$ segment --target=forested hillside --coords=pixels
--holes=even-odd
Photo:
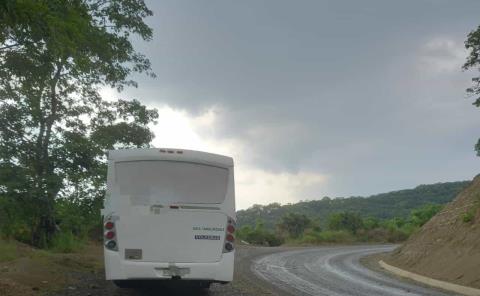
[[[240,226],[247,225],[254,225],[258,219],[262,220],[266,228],[273,229],[275,225],[286,213],[293,212],[300,214],[304,214],[313,219],[319,219],[320,224],[324,224],[331,213],[344,212],[357,212],[363,217],[373,216],[380,219],[403,218],[407,217],[413,209],[418,208],[426,204],[444,204],[451,201],[462,190],[469,185],[470,181],[438,183],[429,185],[420,185],[412,189],[401,190],[364,197],[334,198],[325,197],[320,200],[306,201],[282,206],[277,203],[270,204],[265,206],[259,205],[255,205],[250,208],[243,210],[237,212],[237,220]]]

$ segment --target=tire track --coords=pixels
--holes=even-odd
[[[442,291],[430,289],[425,287],[404,282],[392,277],[372,271],[361,265],[359,261],[361,257],[376,253],[392,251],[395,247],[391,245],[366,245],[362,246],[351,246],[325,247],[302,249],[271,254],[255,259],[251,267],[252,273],[292,295],[315,295],[341,296],[345,295],[372,296],[382,296],[386,295],[401,296],[405,295],[414,296],[440,296],[453,295]]]

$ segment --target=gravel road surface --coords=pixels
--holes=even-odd
[[[347,295],[392,295],[396,296],[405,295],[453,295],[404,282],[368,269],[358,262],[360,258],[370,254],[391,251],[395,246],[383,245],[362,245],[358,246],[339,246],[308,248],[269,248],[242,246],[237,249],[236,256],[234,281],[228,285],[213,284],[209,290],[150,285],[140,289],[118,289],[110,282],[104,281],[104,274],[71,274],[77,283],[53,295],[58,296],[145,296],[168,295],[208,295],[212,296],[223,295],[229,296],[270,295],[286,296],[291,295],[326,295],[330,296]]]

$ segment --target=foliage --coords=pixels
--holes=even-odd
[[[350,232],[342,230],[338,231],[331,230],[321,231],[316,231],[312,229],[305,232],[305,233],[297,242],[301,244],[309,244],[332,243],[350,243],[356,240],[354,236]]]
[[[128,78],[132,72],[144,72],[152,76],[149,59],[134,51],[130,38],[132,34],[146,40],[152,39],[152,31],[144,22],[144,18],[152,14],[142,0],[114,0],[110,1],[92,0],[69,1],[65,0],[7,0],[0,3],[0,204],[3,218],[1,228],[4,235],[15,237],[41,247],[47,247],[53,240],[59,217],[67,224],[71,231],[85,231],[76,229],[75,221],[68,221],[66,212],[70,211],[58,199],[70,200],[73,208],[82,210],[89,205],[98,205],[103,197],[105,186],[106,164],[104,150],[123,147],[147,147],[154,137],[148,127],[158,116],[157,111],[148,109],[135,100],[104,101],[98,93],[99,87],[114,87],[120,90],[136,83]],[[77,214],[91,217],[92,208]],[[98,207],[95,214],[99,216]]]
[[[331,230],[341,231],[342,230],[347,231],[355,235],[359,229],[364,228],[363,220],[358,213],[348,212],[341,212],[339,213],[335,213],[329,216],[328,221],[328,228]]]
[[[443,208],[443,206],[441,205],[432,204],[428,204],[416,209],[412,210],[410,217],[410,223],[411,223],[415,226],[420,227],[422,226],[427,222]]]
[[[50,244],[50,248],[53,252],[60,253],[70,253],[78,251],[84,247],[85,241],[80,239],[71,232],[67,231],[56,232]]]
[[[263,222],[257,221],[256,225],[253,229],[249,224],[242,227],[237,231],[237,238],[246,242],[257,245],[272,246],[276,246],[280,245],[284,242],[282,238],[271,231],[265,229]]]
[[[469,49],[469,54],[465,63],[463,66],[463,70],[471,69],[475,69],[480,70],[480,26],[476,27],[478,28],[469,33],[465,42],[465,46],[468,51]],[[472,86],[467,89],[467,93],[475,98],[473,103],[476,107],[480,107],[480,76],[472,78]],[[480,156],[480,138],[475,147],[478,156]]]
[[[369,217],[381,220],[387,220],[394,217],[407,218],[412,210],[427,204],[436,204],[441,205],[451,201],[463,189],[471,183],[468,180],[461,182],[456,182],[440,183],[429,185],[420,185],[413,189],[402,190],[370,196],[371,197],[329,198],[324,198],[320,200],[305,201],[294,204],[281,205],[277,203],[263,206],[261,205],[255,205],[245,210],[237,211],[237,221],[240,226],[245,225],[249,225],[254,226],[256,220],[260,218],[264,221],[266,228],[273,230],[281,217],[290,212],[305,215],[311,219],[318,219],[321,223],[321,227],[326,227],[327,219],[331,214],[341,212],[355,212],[359,213],[364,217]]]
[[[289,244],[310,244],[333,243],[372,242],[385,243],[383,242],[395,243],[404,241],[413,233],[423,225],[442,209],[442,205],[428,204],[416,209],[413,209],[407,218],[395,217],[391,219],[381,220],[372,216],[363,218],[357,213],[351,212],[340,212],[330,215],[327,222],[327,229],[323,230],[319,225],[317,220],[312,220],[299,214],[289,213],[282,217],[277,227],[280,231],[276,233],[265,229],[263,222],[258,220],[254,229],[249,225],[245,225],[240,228],[237,234],[239,238],[253,244],[262,245],[278,245],[285,241]],[[302,225],[303,232],[299,231],[300,227],[296,223]],[[286,229],[292,229],[290,233]]]
[[[463,222],[466,223],[472,223],[475,219],[476,215],[480,210],[480,194],[478,194],[475,198],[473,203],[465,213],[463,213],[461,217]]]
[[[307,216],[303,214],[292,213],[288,213],[283,216],[277,226],[279,230],[287,233],[289,237],[294,238],[298,238],[312,222]]]
[[[469,223],[473,221],[475,216],[475,213],[472,211],[470,210],[468,211],[462,215],[462,221],[465,223]]]
[[[380,219],[379,219],[375,217],[370,216],[363,219],[363,225],[364,229],[369,230],[377,228],[380,226]]]

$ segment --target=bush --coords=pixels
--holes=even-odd
[[[331,243],[350,243],[355,241],[355,237],[347,231],[341,230],[343,231],[322,231],[318,232],[313,230],[307,230],[301,238],[296,242],[304,244]]]
[[[62,253],[71,253],[76,252],[83,248],[85,243],[84,241],[78,238],[71,233],[73,232],[58,232],[54,237],[51,243],[50,248],[53,252]]]
[[[358,213],[348,212],[338,212],[340,213],[335,213],[329,216],[328,221],[328,228],[331,230],[338,231],[343,230],[348,231],[353,234],[356,234],[356,232],[364,227],[363,220]]]
[[[277,228],[288,235],[288,237],[297,238],[302,235],[306,228],[312,224],[312,222],[306,215],[294,213],[289,213],[283,215],[279,224],[277,224]]]
[[[257,222],[257,225],[253,228],[247,225],[240,228],[237,232],[237,238],[245,241],[251,244],[267,246],[278,246],[284,243],[284,241],[282,237],[278,235],[271,231],[265,229],[262,222]]]
[[[421,227],[440,211],[443,207],[442,205],[432,204],[428,204],[426,205],[421,207],[413,210],[412,211],[409,218],[410,222],[416,226],[417,226]]]
[[[465,223],[470,223],[474,220],[475,214],[474,216],[474,211],[471,211],[471,210],[467,212],[462,215],[462,221]]]

